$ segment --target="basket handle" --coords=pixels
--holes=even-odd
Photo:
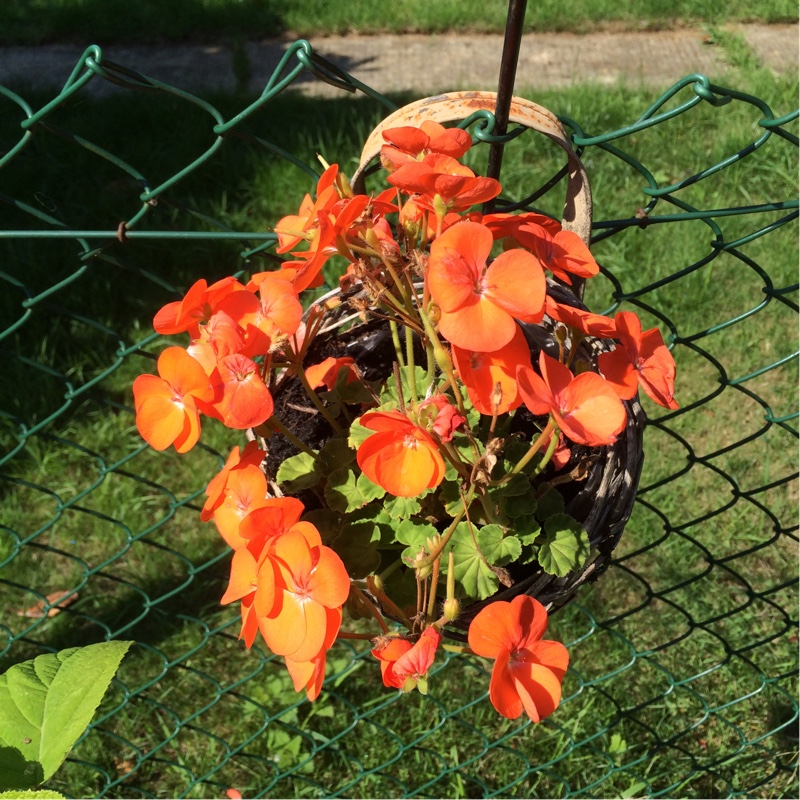
[[[508,121],[536,130],[545,135],[561,147],[567,155],[569,172],[566,199],[562,216],[562,228],[577,233],[588,247],[591,233],[592,201],[588,177],[563,128],[558,120],[550,111],[524,98],[512,97]],[[358,192],[364,192],[364,171],[386,142],[381,135],[384,130],[404,126],[419,126],[425,119],[441,123],[460,121],[481,110],[495,111],[496,93],[485,91],[462,91],[442,94],[420,100],[398,109],[379,123],[369,136],[362,151],[360,163],[352,179],[353,188]]]

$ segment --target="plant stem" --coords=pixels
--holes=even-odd
[[[276,416],[272,416],[265,424],[288,439],[298,450],[310,456],[316,461],[318,458],[318,454],[310,448],[303,442],[286,428]]]
[[[551,415],[545,428],[533,443],[525,455],[511,470],[501,481],[502,482],[510,478],[511,475],[518,473],[527,465],[540,448],[543,441],[551,434],[557,441],[558,433],[558,429]]]
[[[326,408],[324,404],[316,393],[311,387],[301,365],[297,370],[297,374],[305,391],[314,405],[337,433],[341,432],[342,428],[337,421]]]

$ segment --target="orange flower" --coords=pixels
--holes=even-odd
[[[372,481],[394,495],[400,497],[415,497],[428,489],[439,485],[444,478],[445,465],[435,442],[428,433],[397,411],[369,412],[359,419],[360,424],[376,432],[363,441],[357,452],[357,462],[363,473]]]
[[[317,182],[316,190],[317,200],[313,200],[310,195],[306,194],[301,204],[298,215],[291,215],[284,217],[276,224],[275,231],[278,236],[278,244],[277,253],[284,253],[289,251],[302,240],[311,238],[311,232],[318,223],[318,214],[327,212],[339,199],[336,183],[336,179],[338,175],[338,165],[334,164],[327,168]]]
[[[241,531],[242,522],[255,510],[267,504],[268,485],[265,475],[256,464],[246,463],[237,468],[229,471],[225,479],[224,488],[215,501],[211,515],[220,534],[229,546],[235,550],[248,544],[248,537],[243,537]],[[208,519],[208,512],[204,507],[204,513]],[[208,490],[212,490],[210,484]]]
[[[434,211],[439,206],[445,211],[457,211],[494,198],[501,192],[501,186],[496,179],[476,176],[473,171],[450,156],[438,153],[434,153],[424,157],[422,161],[414,160],[404,164],[389,176],[388,182],[404,192],[419,195],[416,199],[417,204]]]
[[[215,396],[215,391],[201,365],[182,348],[176,346],[165,349],[159,357],[157,364],[159,375],[140,375],[135,380],[133,386],[137,428],[144,439],[156,450],[163,450],[173,443],[178,452],[182,453],[191,449],[199,439],[200,429],[198,402],[212,402]]]
[[[522,400],[518,393],[516,374],[518,364],[531,366],[530,348],[520,327],[516,325],[516,329],[510,342],[499,349],[489,353],[472,351],[453,346],[452,350],[453,360],[460,377],[466,387],[470,401],[479,413],[491,416],[494,412],[494,394],[499,383],[500,401],[496,411],[499,416],[522,405]]]
[[[493,242],[492,233],[482,224],[466,221],[449,228],[432,243],[427,275],[430,294],[442,311],[438,325],[442,335],[454,345],[471,351],[492,352],[511,342],[517,327],[515,319],[533,324],[543,318],[546,283],[543,271],[536,257],[524,250],[508,250],[486,266]]]
[[[310,388],[315,389],[324,385],[328,391],[333,391],[341,370],[346,369],[347,373],[346,382],[350,383],[358,379],[351,368],[356,363],[352,357],[344,357],[338,358],[330,357],[317,364],[306,367],[305,372]]]
[[[548,295],[545,300],[545,312],[549,317],[581,332],[586,335],[602,338],[611,338],[616,337],[616,327],[614,321],[608,317],[556,302]]]
[[[266,456],[265,452],[259,448],[255,441],[250,441],[242,452],[238,446],[234,447],[229,455],[223,468],[209,483],[206,489],[207,498],[200,515],[203,521],[210,521],[218,507],[224,502],[228,480],[232,472],[244,469],[249,466],[254,466],[258,468]],[[266,483],[264,495],[266,496]]]
[[[382,637],[377,642],[371,653],[375,658],[379,660],[383,683],[386,687],[402,688],[406,678],[395,675],[394,666],[398,659],[412,649],[412,643],[403,637]]]
[[[471,622],[468,634],[468,645],[477,655],[495,660],[490,683],[490,701],[500,714],[510,719],[517,719],[524,711],[535,724],[556,710],[561,698],[561,686],[570,656],[562,643],[540,639],[546,630],[548,614],[543,605],[531,597],[522,594],[510,602],[496,601],[482,609]]]
[[[272,415],[274,407],[272,397],[260,375],[259,366],[245,355],[233,354],[219,360],[217,373],[221,381],[223,393],[221,398],[215,405],[224,425],[234,429],[244,429],[260,425]]]
[[[327,650],[333,645],[338,634],[342,617],[342,609],[336,609],[334,614],[328,614],[328,625],[323,645],[316,657],[302,662],[285,656],[285,663],[296,691],[298,692],[305,688],[308,700],[313,702],[318,696],[324,683]]]
[[[427,673],[434,661],[436,652],[442,637],[437,629],[432,626],[425,629],[416,643],[396,660],[392,667],[395,680],[402,681],[402,692],[408,692],[417,687],[422,694],[427,694]]]
[[[341,607],[349,596],[350,580],[341,558],[331,548],[321,545],[311,546],[305,536],[296,531],[289,531],[276,539],[270,546],[270,556],[274,560],[277,576],[274,608],[264,617],[256,608],[259,628],[269,648],[276,654],[290,657],[294,661],[308,661],[317,657],[332,629],[338,629],[341,618]]]
[[[535,415],[551,414],[559,428],[569,438],[578,443],[593,446],[609,445],[616,441],[617,436],[625,427],[627,416],[625,408],[615,391],[601,376],[589,371],[574,377],[568,368],[542,351],[539,362],[541,377],[528,367],[520,366],[517,371],[517,381],[520,394],[527,408]]]
[[[270,349],[273,339],[295,333],[302,319],[302,308],[295,285],[277,273],[260,273],[250,281],[257,289],[259,297],[249,291],[236,293],[223,301],[220,305],[220,310],[228,313],[241,327],[246,333],[247,341],[246,346],[237,351],[251,357],[263,355]]]
[[[472,144],[471,136],[461,128],[447,128],[436,122],[427,120],[422,122],[419,128],[410,126],[389,129],[383,132],[383,138],[389,143],[381,148],[381,161],[385,169],[391,172],[408,162],[417,160],[419,156],[431,153],[441,153],[457,159],[464,155]]]
[[[533,213],[515,215],[505,214],[488,215],[481,220],[493,231],[495,239],[506,238],[532,252],[540,261],[543,267],[550,270],[555,277],[568,284],[572,282],[569,273],[585,279],[598,274],[599,267],[583,240],[573,232],[562,229],[559,223],[545,216]]]
[[[622,399],[631,399],[640,386],[655,403],[672,410],[679,408],[673,396],[676,369],[674,359],[665,344],[658,328],[652,328],[642,333],[640,321],[634,312],[618,312],[615,317],[616,332],[615,337],[621,342],[611,353],[602,353],[598,358],[598,368]]]
[[[445,395],[437,394],[419,404],[419,418],[428,430],[433,430],[442,442],[451,442],[455,432],[466,420],[458,412]]]
[[[189,290],[182,300],[166,304],[156,315],[153,322],[154,330],[163,335],[169,335],[188,331],[193,340],[199,337],[199,324],[210,319],[220,302],[230,294],[244,289],[241,283],[232,276],[224,278],[208,287],[205,279],[198,280]]]

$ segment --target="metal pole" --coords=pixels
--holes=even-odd
[[[527,0],[509,0],[509,5],[499,77],[495,113],[496,126],[493,135],[504,135],[507,131],[509,112],[512,98],[523,29]],[[503,142],[490,145],[487,172],[487,176],[499,179],[504,147]],[[493,200],[484,204],[483,213],[492,213],[495,203]]]

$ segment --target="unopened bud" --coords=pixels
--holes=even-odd
[[[460,606],[459,601],[455,598],[450,598],[445,600],[443,608],[443,617],[449,622],[453,622],[458,616],[460,612]]]
[[[428,578],[431,574],[433,569],[432,564],[429,563],[418,566],[416,561],[413,566],[416,571],[418,579],[423,580]]]

